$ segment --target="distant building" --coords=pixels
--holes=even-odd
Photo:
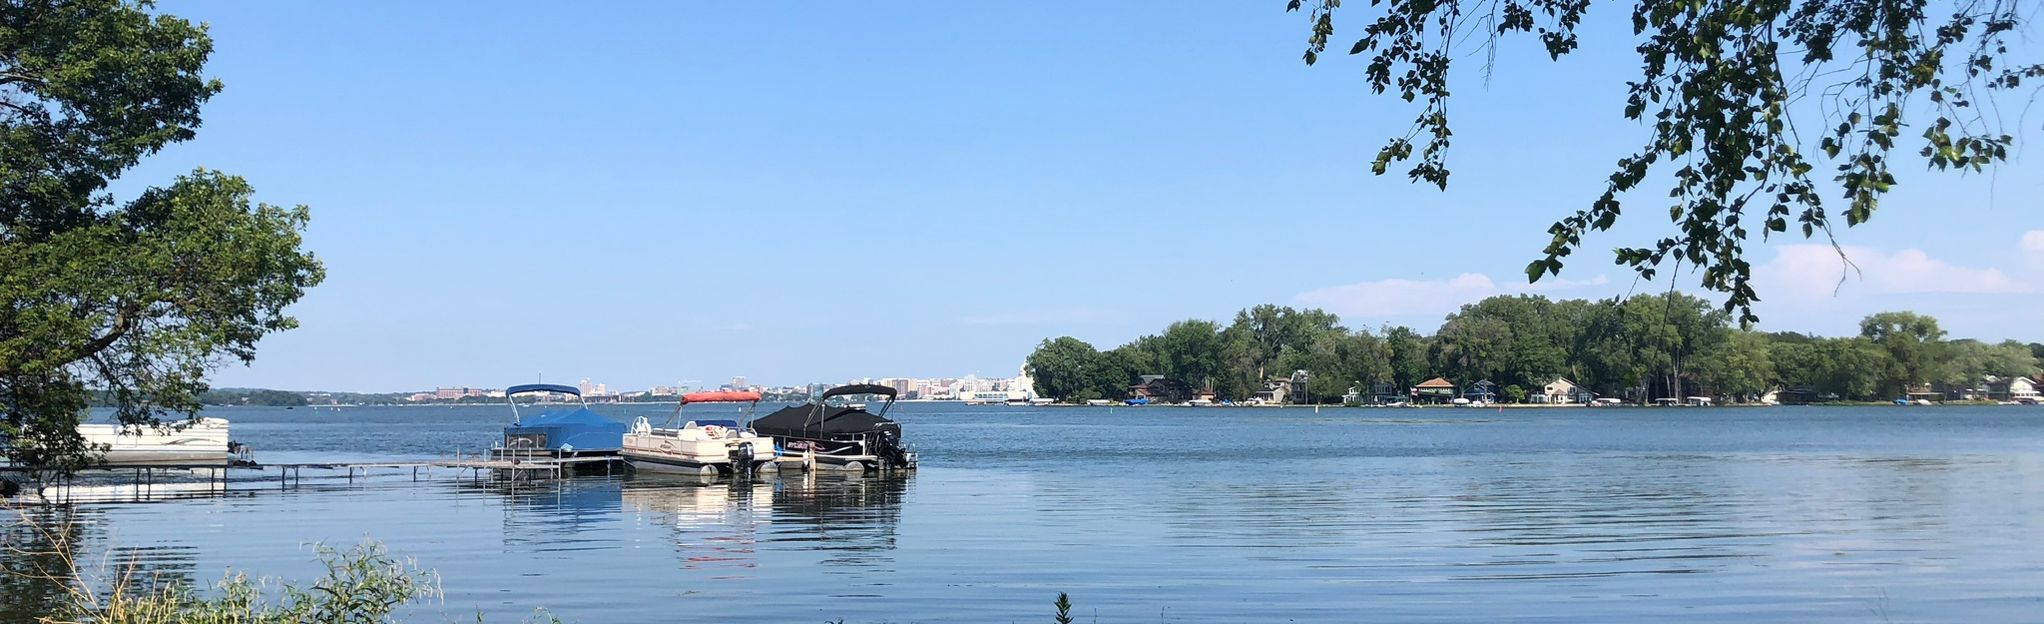
[[[1586,404],[1594,400],[1594,394],[1571,381],[1564,378],[1557,378],[1543,386],[1541,392],[1527,397],[1528,402],[1552,404]]]
[[[481,389],[462,387],[454,388],[437,388],[432,394],[430,398],[434,399],[447,400],[456,399],[473,396],[482,396],[483,391]]]
[[[1443,378],[1436,377],[1421,383],[1412,389],[1411,396],[1416,400],[1435,402],[1446,402],[1456,397],[1456,385]]]
[[[1472,384],[1462,392],[1464,398],[1472,402],[1494,402],[1498,399],[1499,393],[1498,386],[1489,380],[1485,379]]]
[[[2028,377],[2018,377],[2002,378],[1989,376],[1985,385],[1987,398],[2004,401],[2040,398],[2039,387],[2036,381]]]
[[[1288,378],[1272,378],[1264,382],[1261,389],[1255,392],[1252,400],[1258,403],[1269,404],[1281,404],[1290,402],[1293,392],[1293,381]]]
[[[1187,401],[1190,395],[1190,387],[1183,382],[1160,375],[1141,375],[1138,383],[1129,388],[1129,398],[1141,398],[1154,403],[1181,403]]]

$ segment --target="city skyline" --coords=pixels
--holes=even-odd
[[[984,377],[970,374],[961,376],[939,377],[877,377],[855,378],[839,381],[795,383],[753,383],[746,375],[734,376],[724,383],[712,385],[692,385],[684,382],[646,387],[614,386],[588,377],[565,385],[575,387],[586,397],[676,396],[688,392],[725,389],[754,390],[784,390],[855,384],[875,384],[895,388],[901,398],[954,397],[960,392],[1023,390],[1033,395],[1033,389],[1019,386],[1029,380],[1025,370],[1018,370],[1014,377]],[[231,388],[236,389],[266,389],[308,393],[349,392],[372,394],[401,394],[413,401],[471,398],[504,398],[506,386],[435,385],[429,390],[405,389],[373,391],[337,391],[326,389],[271,388]]]

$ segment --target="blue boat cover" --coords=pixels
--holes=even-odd
[[[621,448],[626,425],[598,414],[586,408],[581,408],[570,411],[545,413],[522,419],[522,423],[507,426],[504,431],[506,436],[517,435],[544,434],[547,450],[559,450],[566,444],[578,451],[616,450]]]

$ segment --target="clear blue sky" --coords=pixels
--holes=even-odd
[[[222,368],[215,385],[375,391],[591,378],[624,388],[743,375],[770,384],[876,376],[1010,375],[1038,339],[1068,333],[1107,348],[1185,317],[1223,319],[1254,304],[1325,305],[1357,327],[1400,322],[1430,332],[1457,303],[1524,288],[1521,268],[1539,252],[1547,224],[1593,199],[1610,167],[1646,130],[1619,117],[1624,81],[1638,70],[1621,14],[1595,14],[1581,54],[1552,64],[1530,39],[1510,42],[1487,83],[1476,57],[1457,67],[1450,191],[1367,174],[1380,140],[1405,129],[1415,109],[1363,87],[1359,60],[1334,54],[1312,69],[1299,62],[1306,22],[1277,3],[635,3],[347,4],[168,1],[159,9],[210,23],[217,47],[208,71],[226,83],[197,138],[147,161],[117,193],[203,165],[248,177],[264,202],[312,207],[307,245],[325,260],[330,278],[293,308],[303,328],[266,339],[253,366]],[[1939,315],[1956,336],[2044,340],[2044,232],[2025,250],[2024,233],[2044,229],[2038,166],[2021,157],[1993,178],[1925,174],[1910,166],[1874,223],[1843,235],[1869,276],[1830,293],[1840,269],[1815,248],[1768,245],[1752,251],[1770,280],[1764,327],[1844,334],[1868,312],[1905,307]],[[1545,295],[1588,298],[1626,292],[1634,280],[1599,250],[1648,240],[1669,228],[1658,201],[1640,204],[1617,232],[1597,236]]]

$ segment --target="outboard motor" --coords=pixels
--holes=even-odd
[[[753,472],[754,448],[752,442],[742,442],[729,454],[734,478],[750,478]]]

